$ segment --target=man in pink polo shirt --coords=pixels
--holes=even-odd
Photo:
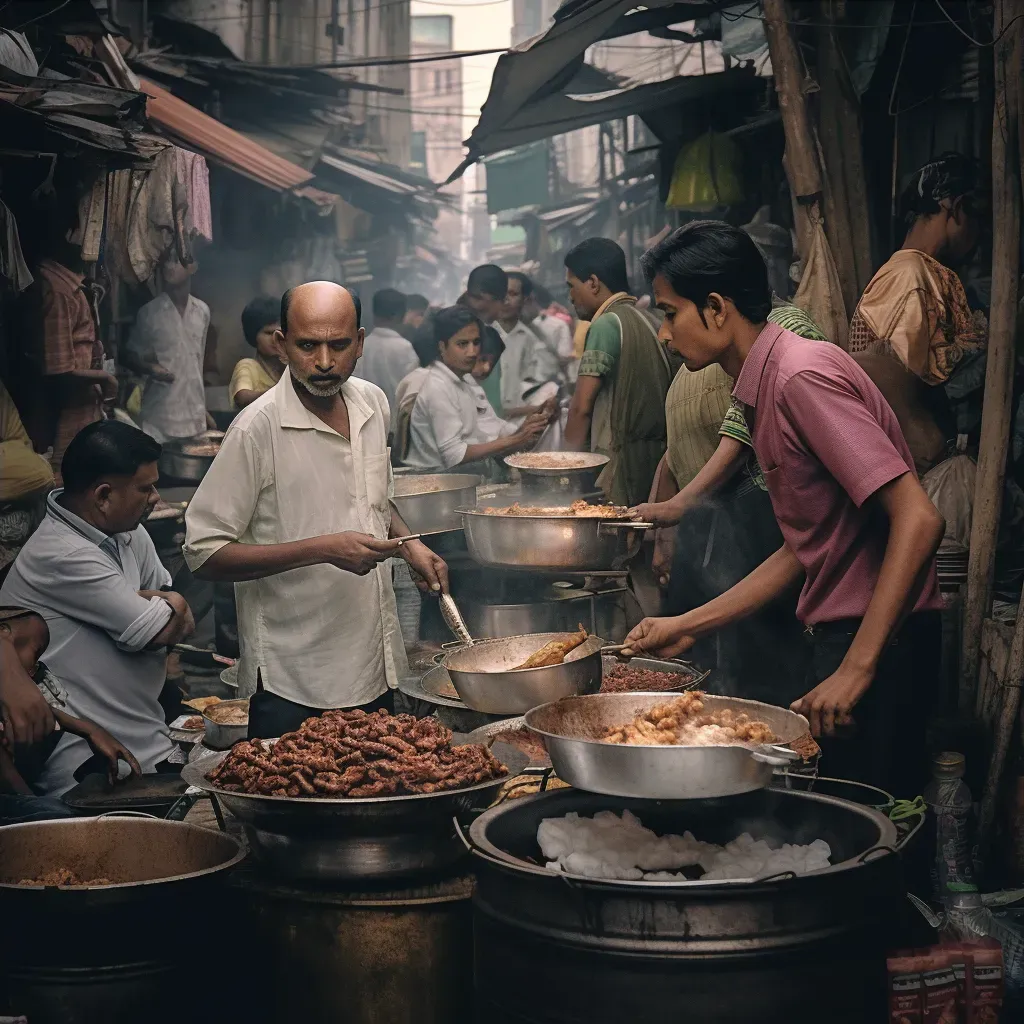
[[[676,233],[645,254],[642,262],[665,320],[661,331],[694,371],[716,362],[735,380],[734,394],[743,404],[784,544],[752,573],[721,596],[679,617],[646,619],[626,637],[631,650],[675,656],[691,647],[695,638],[750,615],[798,584],[803,584],[796,612],[812,646],[810,674],[776,700],[806,715],[822,744],[827,773],[874,783],[902,795],[915,792],[925,769],[923,692],[938,685],[935,675],[920,686],[920,663],[913,650],[921,636],[937,632],[940,598],[933,561],[945,524],[918,482],[911,455],[892,410],[860,366],[837,346],[809,341],[766,321],[772,300],[764,261],[745,232],[723,225],[707,225]]]

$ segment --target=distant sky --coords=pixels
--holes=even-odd
[[[454,16],[454,49],[459,50],[475,50],[509,46],[511,39],[512,13],[512,0],[490,0],[484,4],[479,0],[444,2],[440,0],[412,0],[411,11],[412,15],[443,14],[448,13]],[[478,113],[487,96],[494,67],[499,54],[463,58],[463,138],[468,137],[478,118]]]

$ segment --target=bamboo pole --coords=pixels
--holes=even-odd
[[[978,680],[982,623],[991,606],[994,565],[1009,436],[1013,376],[1021,212],[1020,154],[1018,140],[1022,21],[1017,19],[994,45],[994,109],[992,139],[993,266],[987,362],[977,476],[974,499],[966,598],[964,610],[960,694],[960,709],[981,708],[984,699]],[[993,31],[997,37],[1016,16],[1017,0],[995,0]]]

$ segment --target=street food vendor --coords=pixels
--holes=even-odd
[[[295,729],[306,718],[332,708],[392,708],[391,691],[407,668],[388,560],[399,554],[421,578],[421,588],[438,592],[448,589],[446,564],[419,541],[393,540],[409,531],[389,506],[392,482],[387,441],[390,417],[385,395],[375,384],[351,377],[364,343],[358,303],[345,288],[320,280],[291,289],[283,296],[278,346],[288,366],[277,385],[239,413],[187,511],[186,561],[200,578],[236,583],[240,652],[239,695],[250,695],[249,735],[269,738]]]
[[[706,225],[670,237],[645,254],[642,262],[665,320],[663,330],[692,371],[717,363],[735,380],[734,394],[746,408],[753,444],[785,543],[737,585],[705,605],[677,617],[645,619],[626,638],[631,651],[673,656],[690,648],[695,638],[750,615],[795,586],[802,585],[797,611],[811,646],[809,675],[776,701],[806,715],[821,741],[830,774],[875,784],[892,792],[915,792],[924,766],[924,728],[927,712],[914,641],[930,641],[936,650],[940,597],[933,559],[945,525],[918,481],[910,451],[891,409],[859,365],[838,346],[806,340],[767,320],[772,304],[765,263],[748,235],[728,225]]]

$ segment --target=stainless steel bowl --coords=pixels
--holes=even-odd
[[[461,517],[456,510],[476,502],[476,489],[482,478],[472,474],[448,474],[395,476],[392,503],[397,511],[412,533],[429,534],[463,529]]]
[[[210,717],[205,710],[203,714],[204,724],[204,745],[210,749],[219,750],[227,750],[235,744],[247,738],[248,726],[248,720],[240,725],[219,723]],[[249,698],[222,701],[212,707],[216,708],[233,707],[243,707],[248,714],[249,704]]]
[[[186,454],[182,449],[172,443],[168,443],[163,446],[158,462],[158,468],[161,476],[173,478],[180,480],[192,481],[197,483],[201,481],[212,464],[215,456],[202,456]]]
[[[627,520],[614,520],[565,516],[518,516],[486,513],[471,509],[463,509],[462,516],[468,550],[474,560],[489,567],[540,571],[607,571],[621,569],[639,552],[643,533],[651,525]]]
[[[708,709],[731,709],[767,723],[778,738],[776,744],[754,748],[742,745],[691,746],[675,745],[646,746],[608,743],[597,739],[607,727],[624,724],[653,707],[673,698],[669,694],[644,692],[589,695],[564,699],[535,707],[524,716],[527,727],[543,738],[557,776],[574,787],[603,795],[648,799],[705,799],[736,795],[768,786],[774,769],[800,757],[782,746],[807,734],[807,720],[796,713],[759,702],[707,695],[703,699]]]
[[[540,704],[572,695],[596,693],[600,688],[602,677],[601,649],[605,642],[597,637],[591,637],[568,655],[564,662],[558,665],[525,669],[515,668],[549,642],[566,638],[567,633],[537,633],[480,642],[445,654],[443,663],[463,703],[472,710],[498,715],[519,715]]]

